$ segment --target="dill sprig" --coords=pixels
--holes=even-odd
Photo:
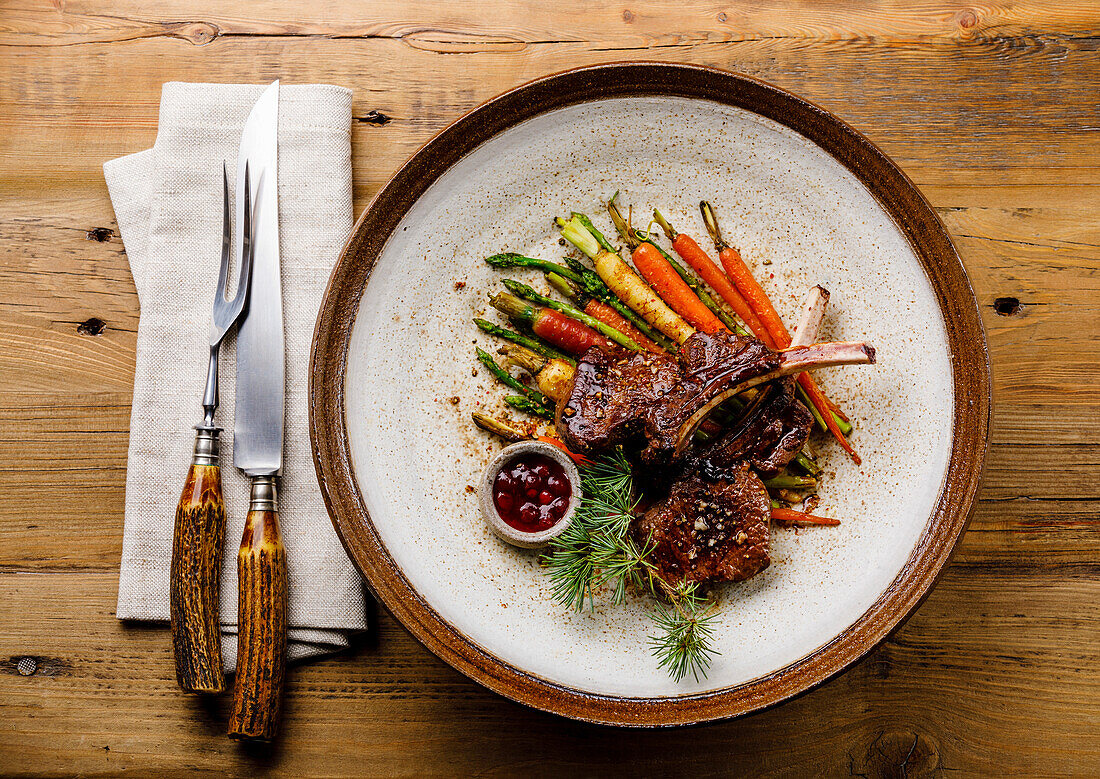
[[[687,582],[673,588],[658,576],[656,566],[647,558],[656,546],[649,540],[640,545],[628,533],[638,504],[630,464],[620,449],[611,454],[593,459],[590,465],[581,468],[583,498],[569,527],[551,542],[545,564],[551,583],[552,598],[564,606],[582,611],[587,600],[590,609],[595,607],[595,590],[607,585],[612,603],[622,603],[629,589],[647,590],[659,600],[652,615],[660,634],[648,638],[661,667],[678,683],[689,671],[697,679],[705,675],[716,652],[711,646],[714,631],[712,606],[700,592],[697,584]]]
[[[700,594],[698,584],[683,582],[668,593],[670,606],[658,603],[654,620],[663,633],[648,638],[660,668],[666,668],[674,681],[679,682],[690,672],[696,681],[706,676],[713,657],[719,654],[712,646],[716,614],[712,603]]]

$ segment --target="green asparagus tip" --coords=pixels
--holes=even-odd
[[[493,267],[502,268],[507,268],[514,267],[518,264],[517,260],[523,257],[516,253],[499,253],[485,258],[485,262]]]

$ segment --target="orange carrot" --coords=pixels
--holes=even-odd
[[[644,349],[654,353],[664,353],[665,350],[647,337],[636,327],[611,306],[601,301],[590,299],[583,310],[588,315],[621,332]]]
[[[818,525],[823,526],[836,526],[840,524],[839,520],[817,516],[801,512],[792,509],[777,507],[771,508],[771,518],[776,521]]]
[[[753,334],[771,348],[775,348],[774,342],[756,314],[745,299],[714,262],[691,237],[678,233],[672,243],[672,247],[683,260],[712,288],[725,300]]]
[[[798,374],[797,380],[821,415],[830,432],[858,466],[862,464],[861,458],[844,435],[829,408],[827,399],[809,373]]]
[[[791,338],[782,321],[764,290],[755,279],[737,250],[725,245],[719,252],[719,258],[726,273],[749,304],[758,315],[762,324],[771,336],[777,348],[788,348]]]
[[[575,453],[568,449],[564,443],[555,437],[546,435],[539,435],[536,440],[555,446],[563,451],[578,465],[583,466],[590,465],[591,461],[583,455]]]
[[[653,245],[642,241],[631,255],[634,265],[649,284],[670,307],[697,329],[710,333],[726,329],[714,313],[704,306],[697,296]]]

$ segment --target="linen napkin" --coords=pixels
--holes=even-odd
[[[123,546],[116,617],[122,620],[168,621],[169,617],[169,573],[175,510],[190,460],[205,381],[209,328],[221,249],[222,219],[222,162],[233,174],[242,127],[263,86],[168,83],[162,89],[158,135],[152,149],[105,163],[104,172],[141,305],[128,458]],[[286,361],[285,443],[278,504],[288,566],[288,656],[296,660],[346,648],[349,634],[367,628],[363,584],[335,534],[317,485],[308,434],[307,371],[313,326],[328,277],[352,225],[350,145],[351,91],[331,85],[281,86],[278,143],[279,216]],[[232,464],[235,347],[232,333],[221,348],[220,402],[215,424],[225,429],[221,437],[222,480],[227,517],[220,609],[223,661],[228,672],[236,665],[237,593],[236,557],[248,504],[249,482]]]

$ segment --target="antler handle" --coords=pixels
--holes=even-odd
[[[226,520],[218,455],[220,431],[216,428],[200,427],[197,434],[193,458],[176,511],[170,581],[170,604],[171,626],[177,681],[182,690],[199,693],[218,693],[225,689],[220,645],[219,598],[221,559]]]
[[[254,476],[252,482],[250,507],[238,556],[239,599],[238,603],[239,623],[237,667],[229,729],[230,739],[271,741],[278,729],[286,662],[287,616],[286,557],[278,522],[274,476]]]

